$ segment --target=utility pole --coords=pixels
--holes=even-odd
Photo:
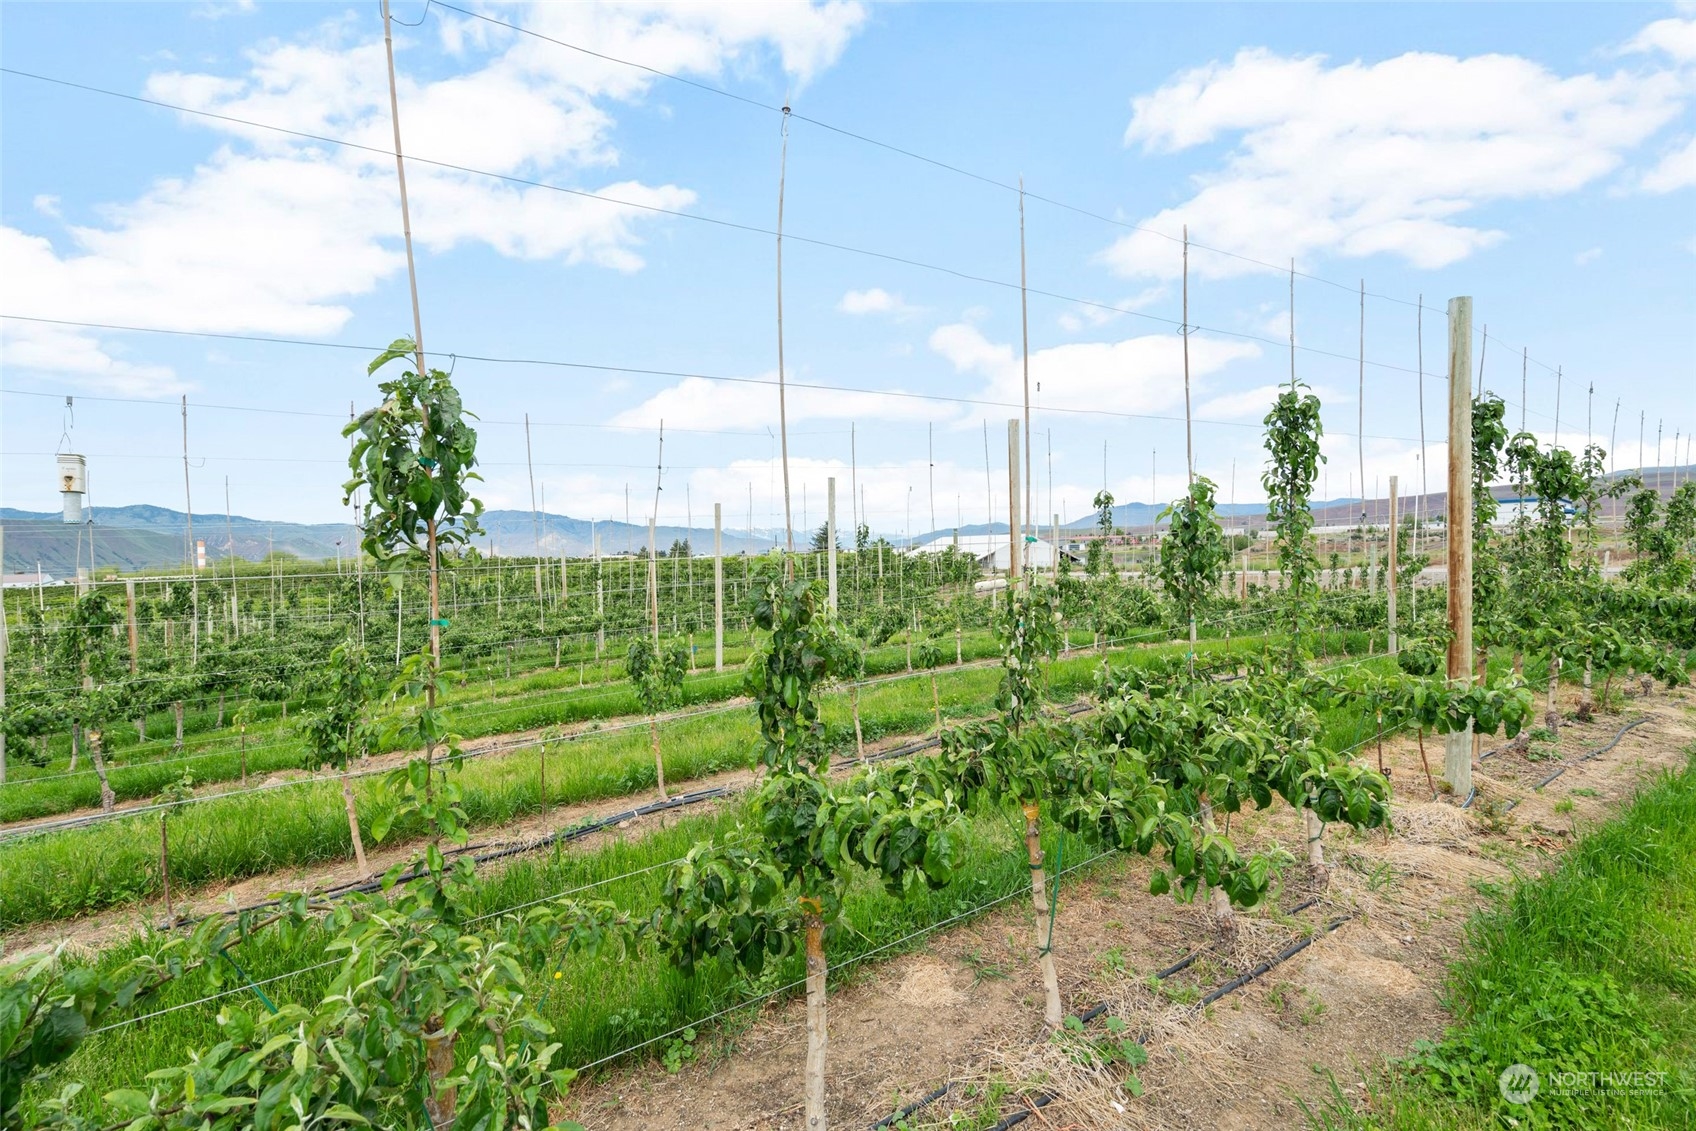
[[[1472,567],[1472,477],[1470,350],[1471,342],[1472,299],[1465,296],[1449,300],[1449,427],[1447,509],[1447,609],[1450,634],[1447,655],[1447,676],[1451,682],[1473,680]],[[1471,792],[1472,729],[1469,723],[1465,731],[1448,734],[1445,747],[1445,776],[1456,797],[1464,801]]]

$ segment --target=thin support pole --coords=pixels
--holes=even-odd
[[[724,664],[724,608],[722,526],[722,504],[714,502],[714,598],[715,672],[722,672]]]
[[[782,468],[784,491],[786,549],[785,569],[793,569],[791,560],[794,550],[790,481],[787,445],[786,386],[784,359],[782,263],[782,237],[788,132],[790,108],[784,105],[781,132],[780,177],[778,199],[776,238],[776,295],[778,374]]]
[[[1028,519],[1031,514],[1031,414],[1028,319],[1028,300],[1026,280],[1025,195],[1021,175],[1019,181],[1021,329],[1022,339],[1023,397],[1024,485],[1025,492],[1023,514]]]

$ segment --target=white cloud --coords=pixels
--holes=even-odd
[[[1195,409],[1195,416],[1204,419],[1237,419],[1247,417],[1263,417],[1285,386],[1265,385],[1250,389],[1219,395],[1199,403]],[[1321,394],[1321,400],[1329,400],[1328,396]]]
[[[1574,258],[1574,263],[1579,266],[1584,266],[1600,258],[1603,254],[1603,248],[1596,246],[1577,253]]]
[[[1696,135],[1679,147],[1665,155],[1660,162],[1643,177],[1640,186],[1644,191],[1658,194],[1696,186]]]
[[[1186,221],[1197,241],[1277,264],[1318,253],[1355,257],[1391,252],[1424,269],[1446,266],[1507,238],[1501,230],[1463,222],[1464,215],[1489,202],[1570,193],[1617,170],[1628,154],[1682,112],[1686,90],[1679,76],[1667,71],[1562,77],[1529,60],[1497,53],[1469,58],[1412,52],[1376,63],[1331,64],[1323,56],[1287,57],[1262,49],[1244,49],[1232,59],[1183,72],[1152,93],[1135,98],[1125,141],[1150,153],[1174,153],[1228,140],[1232,146],[1218,169],[1197,176],[1194,196],[1143,221],[1146,229],[1117,240],[1102,256],[1121,275],[1173,278],[1179,274],[1181,245],[1155,232],[1176,234]],[[1205,277],[1227,277],[1262,268],[1191,247],[1191,271]]]
[[[741,384],[690,377],[615,415],[607,424],[628,427],[655,427],[662,419],[693,428],[776,428],[780,419],[775,371],[760,376],[761,384]],[[802,420],[825,419],[850,420],[931,420],[947,408],[929,400],[860,391],[846,391],[811,388],[791,383],[786,392],[785,409],[790,426]]]
[[[360,151],[193,116],[184,125],[215,130],[226,142],[190,172],[157,180],[137,199],[103,207],[97,225],[73,227],[63,242],[0,227],[0,307],[11,313],[155,325],[172,329],[332,334],[350,318],[349,299],[368,293],[403,268],[394,164],[383,42],[367,22],[338,16],[294,42],[267,41],[249,50],[239,74],[157,72],[144,85],[151,98],[358,143],[379,152]],[[644,96],[653,77],[477,21],[442,19],[432,22],[448,45],[463,48],[466,68],[442,78],[400,80],[401,117],[408,155],[591,190],[649,208],[686,211],[697,199],[689,188],[596,175],[618,164],[611,107]],[[530,5],[509,18],[538,31],[676,72],[713,77],[776,56],[797,84],[833,63],[866,16],[860,4],[831,3]],[[481,244],[504,256],[634,271],[642,267],[641,243],[657,215],[596,199],[490,179],[418,161],[407,167],[414,238],[428,252]],[[401,29],[397,62],[404,77],[423,68]]]
[[[68,328],[10,320],[0,321],[0,368],[7,370],[15,384],[17,377],[47,377],[90,392],[148,398],[174,395],[192,390],[192,385],[179,379],[171,368],[159,365],[139,364],[112,355],[94,337]]]
[[[1118,302],[1104,304],[1078,303],[1071,309],[1060,314],[1056,320],[1063,330],[1074,333],[1090,328],[1096,328],[1118,320],[1128,311],[1141,311],[1165,298],[1170,288],[1164,284],[1156,284]]]
[[[1696,19],[1665,18],[1650,23],[1623,46],[1622,53],[1662,53],[1680,62],[1696,62]]]
[[[900,317],[916,311],[899,296],[877,287],[864,290],[850,290],[843,295],[838,304],[838,310],[851,315],[884,314]]]
[[[60,218],[60,199],[57,195],[47,194],[36,194],[31,202],[35,211],[44,216],[55,219]]]
[[[1131,338],[1113,342],[1069,343],[1032,352],[1029,366],[1033,387],[1040,385],[1040,403],[1043,408],[1097,410],[1131,413],[1159,413],[1183,403],[1183,339],[1174,333]],[[971,372],[985,378],[982,398],[1008,404],[1023,403],[1023,374],[1019,355],[1011,345],[992,343],[973,325],[957,323],[940,327],[931,335],[930,347],[961,372]],[[1254,343],[1222,339],[1197,333],[1190,337],[1190,373],[1197,386],[1235,361],[1260,356],[1260,348]]]

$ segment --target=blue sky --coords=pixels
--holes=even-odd
[[[1594,429],[1605,445],[1619,402],[1617,465],[1653,464],[1657,421],[1666,464],[1696,430],[1696,10],[1665,5],[982,6],[958,4],[457,5],[553,38],[682,76],[749,101],[688,86],[432,4],[402,0],[394,29],[406,152],[459,167],[409,163],[425,341],[481,416],[488,505],[528,507],[523,416],[548,510],[589,518],[644,516],[652,505],[658,420],[666,421],[661,519],[709,521],[715,500],[735,527],[778,525],[774,227],[783,101],[808,119],[789,123],[783,304],[795,523],[821,521],[826,476],[861,484],[871,526],[891,533],[1005,517],[1006,422],[1020,393],[1018,196],[1004,186],[1026,179],[1029,301],[1037,513],[1077,518],[1104,477],[1121,500],[1170,499],[1184,475],[1179,230],[1189,226],[1195,462],[1228,502],[1255,500],[1268,388],[1288,377],[1288,276],[1261,263],[1296,266],[1297,371],[1325,400],[1328,495],[1350,492],[1363,456],[1368,487],[1420,482],[1416,305],[1423,295],[1426,464],[1441,469],[1447,298],[1475,297],[1474,361],[1521,421],[1521,349],[1529,348],[1526,426],[1553,437],[1559,365],[1561,439],[1582,445],[1593,383]],[[238,514],[306,521],[342,518],[340,417],[374,398],[362,350],[235,341],[203,332],[378,346],[411,329],[378,4],[6,4],[0,10],[4,67],[367,146],[329,145],[10,74],[0,75],[0,314],[183,331],[164,335],[4,319],[4,504],[55,510],[52,458],[76,396],[69,445],[89,455],[91,502],[183,504],[180,396],[186,394],[195,509],[222,509],[225,477]],[[1366,284],[1364,425],[1359,418],[1360,280]],[[650,206],[635,208],[484,175],[488,172]],[[615,369],[497,363],[472,357],[565,361]],[[849,136],[854,133],[966,171],[973,177]]]

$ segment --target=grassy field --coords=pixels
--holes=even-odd
[[[1309,1114],[1312,1127],[1353,1131],[1480,1131],[1487,1128],[1686,1129],[1696,1125],[1696,747],[1689,766],[1646,787],[1623,814],[1583,836],[1554,872],[1519,884],[1469,925],[1466,951],[1453,968],[1449,1001],[1457,1019],[1440,1041],[1420,1047],[1372,1087],[1368,1111],[1358,1111],[1339,1097]],[[1528,1066],[1539,1074],[1539,1089],[1529,1103],[1509,1103],[1499,1086],[1501,1073],[1515,1063]],[[1611,1081],[1587,1074],[1616,1073]]]
[[[323,780],[276,790],[206,800],[177,809],[170,818],[173,890],[182,892],[280,869],[351,858],[352,849],[337,781]],[[0,843],[0,931],[153,899],[161,889],[158,851],[160,813],[152,812]],[[645,727],[640,727],[549,744],[545,802],[542,794],[540,746],[465,761],[458,774],[472,828],[487,828],[541,813],[543,807],[643,793],[653,788],[654,770]],[[750,712],[735,710],[669,722],[662,733],[668,783],[679,784],[726,769],[749,765],[756,731]],[[861,696],[862,727],[867,741],[894,734],[925,733],[935,728],[929,679],[922,675],[866,687]],[[999,670],[984,668],[939,673],[945,721],[987,714],[992,708]],[[1091,653],[1057,661],[1048,667],[1052,693],[1063,700],[1089,691],[1100,659]],[[838,689],[822,702],[827,742],[838,753],[854,749],[848,693]],[[363,779],[355,783],[356,803],[364,828],[395,804],[379,779]],[[1181,651],[1186,645],[1166,645],[1127,653],[1136,663]],[[414,823],[398,822],[390,838],[403,841],[422,832]],[[1257,643],[1240,637],[1239,647]],[[1205,641],[1206,650],[1224,646]]]
[[[530,971],[536,993],[552,984],[544,1010],[563,1044],[562,1061],[583,1065],[657,1037],[703,1017],[792,985],[802,974],[802,956],[794,955],[754,979],[712,962],[691,978],[683,976],[662,956],[643,947],[624,959],[575,957]],[[876,883],[858,883],[847,901],[844,919],[828,938],[830,961],[837,963],[925,944],[923,936],[903,942],[912,933],[1028,892],[1029,875],[1020,846],[1022,822],[1014,811],[977,812],[967,819],[969,865],[949,886],[916,899],[892,900]],[[481,914],[580,889],[641,913],[657,904],[666,864],[706,837],[736,836],[743,806],[735,801],[720,809],[677,820],[666,828],[652,827],[637,839],[606,844],[590,851],[561,851],[519,859],[483,879],[476,899]],[[113,1087],[132,1085],[150,1072],[218,1039],[217,1012],[220,1007],[259,1008],[251,994],[240,991],[225,1001],[197,1005],[92,1038],[65,1067],[66,1077],[81,1081],[90,1100]],[[254,981],[287,974],[322,961],[322,935],[314,928],[287,938],[273,933],[241,950],[243,969]],[[173,983],[147,1004],[150,1011],[190,1002],[234,985],[225,970],[221,982],[200,971]],[[332,969],[302,972],[265,987],[275,999],[309,1000],[325,990]],[[1370,724],[1363,712],[1347,707],[1328,712],[1324,720],[1328,742],[1358,741]],[[1062,850],[1067,861],[1087,861],[1098,849],[1048,824],[1047,850]],[[1052,665],[1058,694],[1086,680],[1093,656]],[[138,939],[103,954],[94,961],[109,967],[137,954],[146,943]],[[676,1037],[647,1046],[642,1055],[663,1056]],[[914,685],[899,684],[905,696]]]
[[[108,728],[109,782],[118,801],[151,798],[189,772],[197,785],[239,780],[244,762],[250,776],[304,767],[309,755],[295,728],[303,714],[298,706],[290,720],[279,720],[272,704],[270,716],[250,726],[244,752],[239,734],[228,726],[214,730],[215,708],[186,712],[184,750],[175,751],[169,714],[157,715],[149,722],[151,740],[138,744],[133,726]],[[504,679],[480,680],[457,685],[444,700],[454,709],[458,732],[470,738],[635,714],[640,710],[631,687],[615,674],[615,681],[577,685],[578,670],[548,669]],[[86,757],[75,775],[66,776],[69,755],[68,738],[59,738],[54,761],[42,769],[17,760],[0,792],[0,823],[46,817],[99,805],[99,783]],[[725,673],[702,671],[685,678],[685,707],[721,702],[740,693],[745,648],[727,649]],[[875,676],[905,669],[905,646],[896,643],[868,651],[868,673]],[[965,634],[960,652],[967,662],[996,655],[994,642],[986,631]]]

